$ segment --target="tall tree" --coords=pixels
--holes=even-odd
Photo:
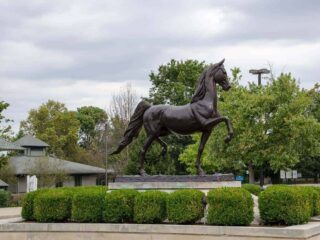
[[[9,106],[9,104],[4,101],[0,101],[0,137],[7,138],[9,138],[11,135],[12,134],[11,129],[11,125],[9,123],[13,121],[9,119],[4,116],[3,113]]]
[[[79,156],[78,135],[80,128],[80,124],[77,118],[77,112],[69,111],[63,103],[58,102],[51,100],[47,101],[49,102],[43,104],[37,109],[31,109],[28,116],[27,120],[21,122],[21,129],[24,133],[28,133],[34,135],[38,138],[46,142],[50,145],[49,149],[49,153],[54,154],[58,157],[74,161],[78,161]]]
[[[265,166],[271,168],[274,172],[294,166],[300,160],[302,156],[318,156],[320,151],[319,143],[320,124],[314,117],[307,113],[312,102],[312,98],[309,91],[300,89],[295,80],[290,74],[282,74],[276,79],[272,79],[266,86],[258,86],[255,84],[249,84],[249,86],[244,86],[234,83],[231,91],[220,95],[219,109],[222,114],[230,117],[234,125],[235,133],[235,137],[228,146],[223,143],[223,138],[226,134],[226,130],[224,126],[218,126],[212,136],[209,140],[205,150],[204,159],[204,163],[205,167],[208,172],[233,170],[235,172],[243,171],[248,168],[248,164],[252,163],[254,167]],[[188,170],[191,172],[195,171],[193,166],[196,153],[196,146],[199,141],[195,136],[197,143],[188,147],[180,157],[181,161],[188,165]]]

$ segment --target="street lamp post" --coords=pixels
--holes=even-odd
[[[105,157],[105,166],[106,164],[105,169],[106,169],[105,178],[106,187],[108,187],[108,134],[107,132],[108,124],[106,121],[105,126],[105,152],[106,152]]]
[[[249,74],[250,73],[254,75],[258,75],[258,85],[260,86],[262,85],[261,80],[261,75],[264,74],[269,74],[270,72],[270,70],[266,69],[253,69],[249,70]],[[262,166],[260,168],[260,187],[263,187],[264,183],[264,168],[262,163]]]

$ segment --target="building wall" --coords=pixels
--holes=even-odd
[[[75,185],[75,183],[74,176],[69,176],[68,180],[63,182],[63,186],[70,187],[76,186]]]
[[[83,175],[82,178],[82,186],[95,186],[96,184],[97,175]]]
[[[25,193],[27,189],[27,180],[26,176],[20,176],[19,178],[18,176],[17,187],[17,193]]]

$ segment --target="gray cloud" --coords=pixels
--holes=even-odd
[[[28,110],[51,98],[66,102],[71,107],[88,104],[106,105],[111,92],[126,82],[132,82],[138,89],[141,94],[147,94],[149,85],[148,73],[172,58],[182,59],[191,58],[213,62],[226,57],[226,67],[240,66],[244,73],[244,80],[256,80],[246,72],[252,67],[265,67],[269,62],[274,65],[276,72],[291,71],[301,82],[303,87],[310,87],[317,82],[320,71],[316,64],[320,61],[320,31],[316,31],[320,20],[320,1],[276,0],[262,1],[254,0],[238,1],[234,0],[224,1],[195,0],[191,1],[172,1],[166,0],[158,1],[136,0],[103,1],[99,0],[85,1],[77,0],[41,1],[37,0],[23,1],[6,0],[0,2],[0,77],[1,85],[11,87],[0,87],[0,98],[11,103],[11,107],[8,113],[17,122],[24,118]]]

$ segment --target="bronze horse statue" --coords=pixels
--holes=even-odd
[[[217,106],[217,83],[221,86],[223,90],[227,91],[231,88],[226,71],[223,64],[224,60],[211,66],[203,71],[198,81],[198,85],[194,95],[190,103],[183,106],[159,105],[152,105],[142,100],[137,106],[121,141],[118,147],[111,155],[120,153],[124,148],[132,142],[133,138],[137,137],[143,124],[147,134],[147,138],[139,153],[140,167],[140,175],[147,175],[144,169],[145,153],[155,139],[162,147],[162,154],[165,154],[167,150],[167,145],[160,137],[165,136],[173,132],[179,134],[186,135],[198,132],[202,133],[201,139],[196,161],[197,173],[199,175],[205,174],[201,166],[201,156],[206,143],[214,127],[221,122],[225,122],[229,133],[225,139],[225,143],[228,143],[232,138],[234,134],[232,125],[230,121],[226,116],[222,116],[218,113]]]

